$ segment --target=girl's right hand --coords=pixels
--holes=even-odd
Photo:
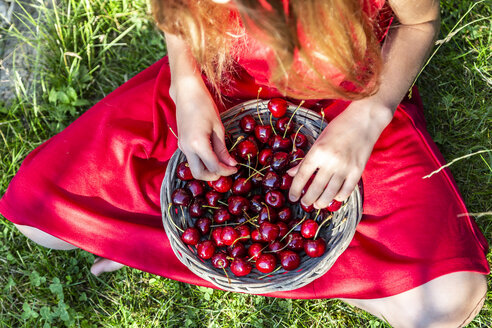
[[[237,163],[228,152],[225,142],[225,130],[221,121],[215,102],[201,79],[186,79],[186,81],[180,80],[181,87],[177,86],[170,90],[171,97],[174,101],[176,105],[178,137],[178,146],[185,155],[194,178],[202,180],[211,181],[217,180],[221,176],[227,176],[237,172],[235,166]]]

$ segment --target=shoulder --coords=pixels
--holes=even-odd
[[[405,25],[416,24],[439,20],[440,15],[440,11],[439,0],[388,0],[389,4],[400,23]]]

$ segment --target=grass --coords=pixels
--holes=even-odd
[[[97,278],[88,273],[94,255],[81,251],[51,251],[26,240],[8,221],[1,219],[0,224],[0,327],[249,327],[384,327],[385,323],[362,311],[336,300],[286,300],[230,293],[187,285],[128,268]],[[26,4],[14,23],[1,32],[0,42],[5,45],[16,38],[17,44],[13,52],[6,51],[17,65],[9,72],[16,82],[10,101],[0,100],[0,171],[0,195],[4,191],[26,155],[49,137],[60,131],[84,111],[122,83],[164,55],[165,44],[148,19],[149,8],[146,1],[61,0],[57,2],[39,1]],[[447,37],[418,80],[427,113],[428,128],[448,161],[472,154],[476,154],[457,161],[450,167],[470,211],[474,213],[483,213],[492,211],[492,154],[481,150],[492,149],[491,124],[491,3],[482,1],[475,5],[463,0],[451,0],[442,3],[442,39]],[[489,292],[484,308],[470,327],[492,327],[492,292]],[[492,232],[491,215],[477,215],[477,222],[489,240]],[[31,82],[15,76],[19,62],[30,66]],[[22,25],[27,26],[27,32],[19,29]]]

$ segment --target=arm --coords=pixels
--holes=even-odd
[[[384,129],[390,122],[398,105],[405,95],[428,55],[438,31],[440,19],[439,10],[439,0],[388,0],[400,23],[397,27],[392,29],[386,39],[382,49],[383,65],[380,88],[377,93],[364,99],[352,102],[346,110],[330,122],[301,163],[289,171],[294,178],[289,196],[294,201],[299,199],[303,188],[311,176],[318,170],[315,178],[301,200],[306,205],[314,204],[315,208],[325,208],[333,199],[342,200],[348,198],[361,176],[375,143]],[[317,163],[323,163],[322,167]]]
[[[178,145],[186,156],[192,173],[195,178],[203,180],[215,180],[221,175],[226,176],[236,172],[236,162],[229,154],[226,148],[224,138],[224,129],[216,106],[202,79],[200,71],[187,45],[177,36],[166,34],[166,41],[171,73],[171,85],[169,93],[176,105],[178,133]]]

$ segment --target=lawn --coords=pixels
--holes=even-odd
[[[0,327],[288,327],[381,327],[387,324],[364,312],[336,300],[286,300],[230,293],[183,284],[129,268],[99,277],[92,276],[88,271],[95,256],[80,250],[65,252],[46,249],[28,241],[3,217],[0,221]],[[0,196],[4,192],[25,156],[44,141],[61,130],[92,105],[134,75],[166,54],[165,43],[149,19],[149,6],[145,0],[126,1],[76,0],[40,1],[19,3],[17,18],[0,32],[1,68],[12,62],[7,75],[14,84],[0,101]],[[417,82],[422,93],[430,132],[448,161],[457,160],[450,167],[468,207],[490,242],[492,231],[492,152],[491,124],[492,120],[491,1],[448,0],[442,2],[442,24],[440,38],[432,56]],[[492,327],[492,292],[489,291],[485,306],[470,327]]]

